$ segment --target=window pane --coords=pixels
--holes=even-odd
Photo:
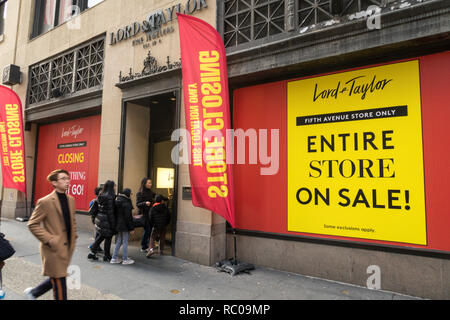
[[[72,14],[75,14],[75,12],[72,12],[72,0],[60,0],[59,17],[59,21],[58,19],[59,24],[61,24],[71,18]]]
[[[88,8],[92,7],[103,1],[104,0],[88,0]]]
[[[43,16],[44,14],[42,25],[40,29],[42,31],[39,33],[44,33],[50,30],[54,25],[55,14],[56,4],[56,0],[44,0],[44,7]]]

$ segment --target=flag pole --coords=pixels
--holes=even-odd
[[[28,204],[27,197],[27,193],[25,193],[25,217],[27,221],[29,219],[28,210]]]
[[[17,217],[16,220],[21,222],[25,222],[29,220],[28,213],[27,197],[27,193],[23,193],[25,194],[25,216],[23,217]]]
[[[236,265],[237,263],[237,255],[236,240],[236,235],[235,228],[233,228],[234,244],[234,263],[232,264]]]

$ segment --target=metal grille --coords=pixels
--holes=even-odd
[[[47,61],[45,61],[30,67],[30,83],[28,95],[28,100],[29,104],[33,104],[63,95],[85,90],[93,87],[102,86],[104,57],[104,39],[102,39],[72,50],[69,52]]]
[[[51,62],[51,81],[50,98],[54,98],[53,93],[55,89],[59,89],[62,94],[66,94],[72,92],[73,68],[73,52],[56,59]]]
[[[262,39],[269,39],[272,35],[284,34],[288,37],[289,32],[295,31],[299,31],[307,27],[319,24],[332,20],[366,10],[373,5],[380,7],[384,7],[390,0],[285,0],[281,1],[271,0],[225,0],[221,7],[223,20],[222,29],[225,47],[231,47],[253,42]]]
[[[225,0],[224,7],[224,40],[225,46],[234,46],[240,44],[267,37],[284,32],[285,9],[284,8],[285,0]]]
[[[78,50],[77,61],[77,68],[75,86],[75,90],[77,91],[89,88],[100,85],[102,81],[103,63],[104,53],[104,40],[91,44]]]
[[[49,82],[50,76],[49,78],[50,63],[48,62],[31,67],[30,77],[30,81],[29,102],[30,104],[45,100],[49,98]]]
[[[332,9],[332,0],[323,1],[325,0],[298,0],[298,15],[299,27],[309,26],[315,24],[332,19],[333,18]]]
[[[345,15],[366,10],[367,10],[369,6],[374,5],[376,5],[380,7],[382,6],[382,0],[376,1],[378,0],[343,0],[343,11],[342,9],[341,15]]]

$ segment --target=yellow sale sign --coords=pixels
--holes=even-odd
[[[427,245],[421,116],[421,104],[418,61],[416,60],[288,82],[288,148],[288,231],[398,242],[423,245]]]

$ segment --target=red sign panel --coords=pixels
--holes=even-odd
[[[35,201],[52,191],[52,187],[49,183],[45,183],[46,178],[49,173],[56,169],[64,169],[68,171],[71,179],[70,183],[69,192],[75,199],[76,207],[79,210],[89,210],[88,204],[92,198],[94,198],[94,190],[97,185],[98,175],[99,144],[100,130],[100,115],[48,125],[44,125],[40,127],[39,132],[35,185]]]
[[[450,51],[443,53],[420,57],[413,60],[419,60],[420,74],[420,90],[422,109],[422,124],[425,189],[427,245],[417,245],[404,243],[295,232],[287,231],[287,182],[289,178],[287,171],[287,84],[289,80],[242,88],[234,91],[234,129],[279,129],[279,150],[280,160],[278,173],[271,175],[260,175],[260,169],[266,166],[262,163],[252,164],[235,164],[235,182],[236,202],[240,204],[236,208],[236,228],[246,230],[264,232],[275,234],[284,234],[370,243],[383,245],[409,247],[446,252],[450,252],[450,236],[448,229],[450,222],[450,204],[448,200],[450,175],[449,165],[450,161],[450,136],[448,122],[450,118],[450,108],[447,107],[450,100],[450,92],[448,88],[448,80],[450,76]]]

